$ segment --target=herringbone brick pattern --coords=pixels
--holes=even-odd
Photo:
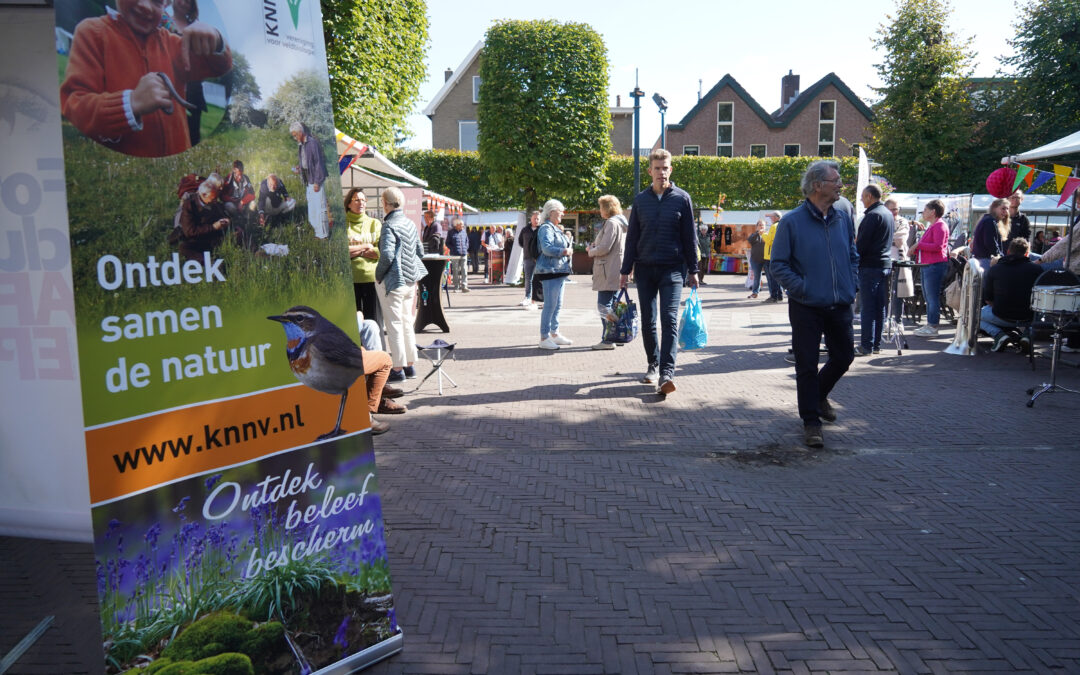
[[[1049,363],[1040,359],[1036,373],[1016,354],[944,355],[947,339],[908,338],[912,351],[857,360],[832,397],[841,419],[826,428],[826,450],[809,452],[802,447],[791,365],[783,361],[789,339],[786,306],[751,303],[735,277],[712,275],[702,293],[710,328],[710,347],[679,354],[678,391],[664,401],[638,381],[646,365],[639,341],[612,351],[589,351],[599,332],[587,278],[567,287],[561,330],[577,344],[551,354],[537,349],[539,315],[514,307],[521,290],[475,286],[469,295],[451,295],[450,335],[422,334],[421,345],[439,337],[459,344],[446,370],[460,385],[439,396],[433,380],[401,400],[411,408],[375,441],[398,617],[405,633],[405,651],[369,670],[373,673],[809,673],[1080,672],[1080,513],[1077,420],[1080,396],[1052,393],[1026,409],[1026,389],[1047,380]],[[33,560],[17,558],[32,571],[0,577],[9,606],[27,610],[31,585],[41,606],[86,605],[86,597],[59,583],[42,591]],[[31,666],[21,662],[11,673],[88,672],[100,652],[57,647],[57,668],[47,657],[80,623],[71,617],[64,631],[50,630]],[[10,648],[17,632],[6,608],[0,651]],[[1058,382],[1080,389],[1080,371],[1065,366]],[[30,545],[25,540],[5,543],[2,556]]]

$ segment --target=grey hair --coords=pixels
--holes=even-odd
[[[764,213],[765,218],[773,218],[777,223],[781,219],[782,215],[779,211],[775,210],[771,210]]]
[[[807,168],[801,179],[801,190],[804,197],[808,197],[813,193],[815,184],[821,183],[825,182],[825,176],[831,168],[839,173],[839,167],[838,163],[832,160],[818,160],[811,163]]]
[[[202,181],[198,187],[198,194],[203,197],[210,197],[212,193],[217,194],[220,190],[219,186],[209,179]]]
[[[302,123],[298,121],[293,121],[290,125],[289,129],[291,133],[296,132],[306,133],[304,127]]]
[[[401,190],[396,187],[388,187],[381,194],[381,199],[387,207],[391,207],[391,210],[395,208],[400,208],[404,202],[404,196]]]
[[[559,200],[551,199],[544,203],[541,213],[541,221],[548,221],[551,212],[557,210],[565,212],[565,207]]]

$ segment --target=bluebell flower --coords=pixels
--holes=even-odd
[[[347,631],[351,616],[346,614],[339,626],[333,639],[333,644],[342,648],[343,651],[348,648],[347,635]]]
[[[222,477],[221,473],[213,475],[205,480],[205,486],[207,490],[211,490]]]

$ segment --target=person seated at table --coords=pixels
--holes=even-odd
[[[1002,351],[1015,337],[1007,330],[1017,328],[1032,321],[1034,314],[1030,306],[1032,289],[1044,270],[1041,266],[1028,259],[1030,244],[1025,238],[1017,237],[1010,242],[1008,252],[1000,261],[986,272],[983,278],[983,300],[986,304],[982,307],[979,327],[994,340],[993,351]],[[1020,339],[1021,350],[1026,351],[1031,347],[1026,336]]]

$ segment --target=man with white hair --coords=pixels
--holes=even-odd
[[[290,133],[298,145],[298,164],[292,171],[301,175],[306,191],[308,210],[308,218],[317,238],[326,239],[333,224],[329,214],[324,184],[328,176],[324,152],[317,138],[313,136],[305,125],[295,120],[290,126]]]
[[[833,388],[854,360],[852,305],[858,285],[859,256],[856,250],[853,223],[846,211],[833,206],[839,198],[842,185],[837,162],[829,160],[819,160],[810,164],[802,178],[801,189],[806,201],[780,219],[773,245],[770,269],[788,293],[788,310],[792,333],[792,347],[795,363],[798,410],[804,425],[804,441],[810,447],[824,447],[821,420],[836,421],[836,414],[827,399]],[[818,370],[819,348],[823,334],[828,354],[826,364]]]

